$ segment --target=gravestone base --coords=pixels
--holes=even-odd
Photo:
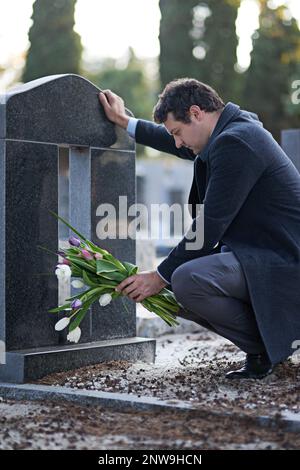
[[[6,352],[6,364],[0,366],[0,382],[13,383],[27,383],[40,378],[49,374],[75,369],[108,361],[117,360],[123,360],[131,362],[142,361],[140,362],[154,363],[155,359],[155,355],[156,341],[148,338],[132,337],[128,338],[123,338],[71,345],[55,346]]]

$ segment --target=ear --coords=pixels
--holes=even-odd
[[[196,120],[201,121],[203,120],[204,114],[205,112],[197,105],[192,105],[189,110],[190,112],[191,117],[193,116]]]

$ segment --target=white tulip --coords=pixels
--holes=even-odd
[[[56,268],[55,273],[59,281],[67,281],[71,278],[72,272],[69,266],[67,265],[60,265]]]
[[[73,287],[78,289],[84,287],[85,284],[80,280],[73,280],[71,283],[71,284]]]
[[[77,327],[67,335],[67,340],[71,342],[78,343],[79,340],[81,336],[81,329],[78,327]]]
[[[55,329],[56,331],[60,331],[67,327],[68,326],[70,322],[70,318],[64,317],[55,324]]]
[[[99,298],[99,302],[100,306],[104,307],[105,306],[109,304],[112,300],[112,298],[111,294],[104,294]]]

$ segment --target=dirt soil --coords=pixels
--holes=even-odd
[[[157,339],[157,351],[155,364],[147,364],[140,362],[132,364],[126,361],[116,361],[83,368],[72,371],[50,375],[36,382],[42,384],[67,386],[76,389],[82,389],[133,394],[140,396],[148,396],[171,400],[177,399],[187,401],[198,407],[213,410],[241,412],[251,415],[265,415],[292,414],[300,412],[300,372],[299,355],[294,355],[284,363],[277,366],[273,374],[261,380],[228,381],[225,377],[226,371],[237,368],[242,364],[245,355],[230,342],[204,329],[197,333],[180,335],[166,335]]]
[[[237,420],[233,423],[231,418],[221,419],[205,419],[197,416],[197,412],[129,412],[131,413],[109,411],[99,407],[82,407],[68,403],[59,403],[17,402],[0,400],[0,450],[35,449],[48,450],[105,450],[126,449],[144,450],[167,449],[178,450],[189,449],[194,450],[217,449],[300,449],[300,434],[284,432],[280,427],[274,429],[262,429],[251,422],[251,418]]]

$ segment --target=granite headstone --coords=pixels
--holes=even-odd
[[[61,314],[51,314],[47,311],[58,304],[58,284],[54,271],[57,258],[39,249],[42,245],[57,253],[58,247],[58,223],[48,210],[60,213],[58,189],[60,152],[62,147],[69,157],[68,210],[70,223],[94,242],[104,247],[123,260],[135,263],[135,239],[108,238],[100,241],[96,229],[98,221],[97,210],[100,204],[111,204],[117,208],[119,196],[127,196],[129,206],[135,202],[135,143],[125,132],[107,120],[98,99],[99,89],[90,82],[79,76],[70,74],[45,77],[16,88],[0,97],[0,245],[0,339],[6,346],[6,364],[0,365],[0,381],[19,383],[29,381],[50,373],[115,359],[154,361],[155,341],[136,337],[136,319],[135,304],[127,299],[124,305],[119,298],[105,308],[95,304],[82,324],[83,333],[79,344],[67,344],[66,338],[53,329]],[[117,219],[119,224],[128,224],[127,220]]]

